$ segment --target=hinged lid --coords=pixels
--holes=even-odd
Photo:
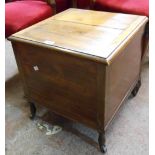
[[[99,57],[105,60],[110,56],[116,52],[118,47],[123,43],[127,41],[127,38],[135,34],[139,29],[142,26],[147,22],[147,17],[143,16],[124,14],[95,11],[76,9],[69,9],[67,10],[39,23],[32,26],[12,35],[9,40],[13,40],[19,38],[25,40],[27,40],[44,44],[48,46],[65,49],[78,54],[81,53],[92,56]]]

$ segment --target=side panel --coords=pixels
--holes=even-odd
[[[107,81],[106,86],[107,84],[106,95],[105,114],[105,127],[106,129],[108,125],[124,100],[129,94],[135,85],[138,79],[140,74],[141,60],[141,43],[143,31],[143,27],[129,42],[127,46],[123,49],[122,50],[118,56],[116,56],[110,65],[107,69]]]

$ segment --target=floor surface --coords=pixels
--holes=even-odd
[[[102,155],[98,149],[97,140],[98,136],[97,132],[84,126],[80,124],[71,122],[73,129],[64,129],[57,134],[52,136],[48,136],[43,132],[39,130],[36,126],[36,121],[31,121],[29,118],[29,106],[23,96],[23,92],[20,80],[19,80],[18,76],[11,81],[7,83],[6,90],[6,155]],[[148,90],[149,86],[149,75],[148,77],[149,69],[147,62],[143,67],[142,74],[142,85],[136,97],[127,101],[122,107],[120,111],[110,126],[106,133],[106,142],[108,150],[107,155],[149,155],[149,138],[148,140],[149,134],[149,94]],[[40,113],[44,111],[41,107],[40,109]],[[38,113],[38,115],[42,115]]]

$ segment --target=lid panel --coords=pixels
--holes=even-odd
[[[57,20],[61,20],[66,21],[75,22],[83,24],[99,26],[102,26],[117,29],[124,29],[128,27],[132,22],[138,18],[138,16],[136,15],[129,15],[118,13],[105,12],[97,11],[86,10],[76,9],[68,9],[62,13],[58,14],[53,17],[53,19]]]
[[[129,15],[125,14],[113,13],[94,11],[77,9],[69,9],[54,16],[21,31],[13,35],[11,38],[13,41],[13,38],[22,38],[23,40],[27,40],[42,43],[51,46],[69,50],[74,53],[79,52],[103,58],[103,59],[107,59],[111,54],[115,54],[116,50],[124,40],[134,32],[139,25],[142,26],[147,20],[146,16]]]
[[[56,46],[68,49],[75,51],[81,52],[83,53],[101,57],[107,57],[109,53],[107,49],[108,49],[108,46],[112,44],[115,40],[122,32],[122,30],[116,29],[110,29],[103,27],[94,26],[81,24],[77,23],[70,23],[62,21],[56,21],[52,22],[48,22],[36,27],[35,28],[28,31],[26,31],[18,35],[18,37],[25,39],[32,40],[38,42],[44,43],[52,46]]]

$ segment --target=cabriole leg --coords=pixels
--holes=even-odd
[[[141,79],[139,79],[136,85],[132,91],[131,93],[134,98],[136,96],[138,92],[140,87],[141,87]]]
[[[31,114],[30,119],[34,120],[33,119],[35,118],[36,114],[36,107],[34,103],[30,102],[30,110]]]

